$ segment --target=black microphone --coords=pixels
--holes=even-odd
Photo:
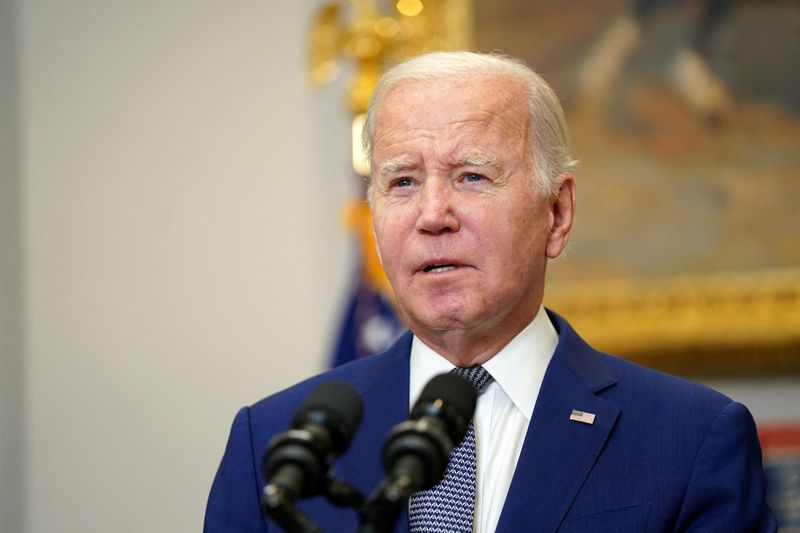
[[[471,382],[456,374],[448,373],[436,376],[426,385],[412,409],[408,419],[394,427],[389,434],[383,449],[382,459],[388,475],[372,496],[364,511],[364,525],[360,531],[369,533],[391,531],[405,503],[413,492],[430,488],[443,478],[451,450],[463,439],[476,406],[477,395]]]
[[[473,385],[466,379],[456,374],[448,373],[435,376],[425,387],[412,409],[408,420],[398,425],[391,431],[383,450],[383,464],[392,477],[409,476],[412,488],[412,492],[429,488],[436,484],[443,476],[448,463],[451,450],[463,439],[475,409],[477,398]]]
[[[329,471],[334,459],[346,451],[361,420],[363,411],[361,396],[350,386],[340,381],[329,381],[317,386],[300,406],[293,417],[291,429],[275,436],[270,442],[263,460],[263,470],[268,483],[264,490],[265,506],[278,506],[283,501],[292,501],[298,498],[307,498],[321,493],[325,488]]]

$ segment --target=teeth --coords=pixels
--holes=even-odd
[[[436,273],[448,271],[456,268],[455,267],[454,265],[435,265],[437,266],[433,266],[426,268],[426,272],[432,273]]]

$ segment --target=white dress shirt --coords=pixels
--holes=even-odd
[[[494,378],[479,397],[474,417],[477,454],[477,478],[474,527],[475,533],[489,533],[495,531],[516,466],[547,366],[558,342],[558,335],[542,306],[533,321],[493,357],[482,365]],[[455,366],[414,336],[410,356],[409,399],[411,408],[428,381],[437,374],[449,372]]]

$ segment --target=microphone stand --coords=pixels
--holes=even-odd
[[[366,506],[362,515],[362,525],[357,533],[387,533],[392,531],[412,491],[409,476],[400,476],[397,478],[386,481],[379,487]]]
[[[322,533],[321,528],[297,509],[293,503],[289,491],[279,486],[272,484],[268,484],[263,491],[263,496],[261,504],[262,509],[281,527],[289,533]]]
[[[348,507],[352,508],[360,514],[365,504],[365,498],[359,491],[344,481],[333,476],[329,476],[325,489],[325,495],[331,503],[339,507]]]
[[[424,466],[420,459],[414,456],[406,456],[399,459],[395,466],[395,474],[381,483],[365,506],[362,515],[362,526],[357,533],[388,533],[392,531],[412,493],[419,489],[419,480],[424,477]]]
[[[294,505],[292,493],[279,485],[269,483],[263,490],[263,496],[261,504],[262,509],[281,527],[289,533],[322,533],[322,529],[304,514]],[[323,493],[330,502],[339,507],[352,508],[363,518],[363,510],[365,506],[365,499],[362,494],[346,482],[329,474]]]

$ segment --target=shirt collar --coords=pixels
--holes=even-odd
[[[531,323],[527,326],[492,358],[482,365],[493,377],[495,381],[525,417],[530,421],[547,366],[558,342],[558,335],[542,305]],[[411,408],[428,381],[437,374],[448,372],[454,368],[453,364],[437,353],[414,335],[411,350],[409,396]]]

